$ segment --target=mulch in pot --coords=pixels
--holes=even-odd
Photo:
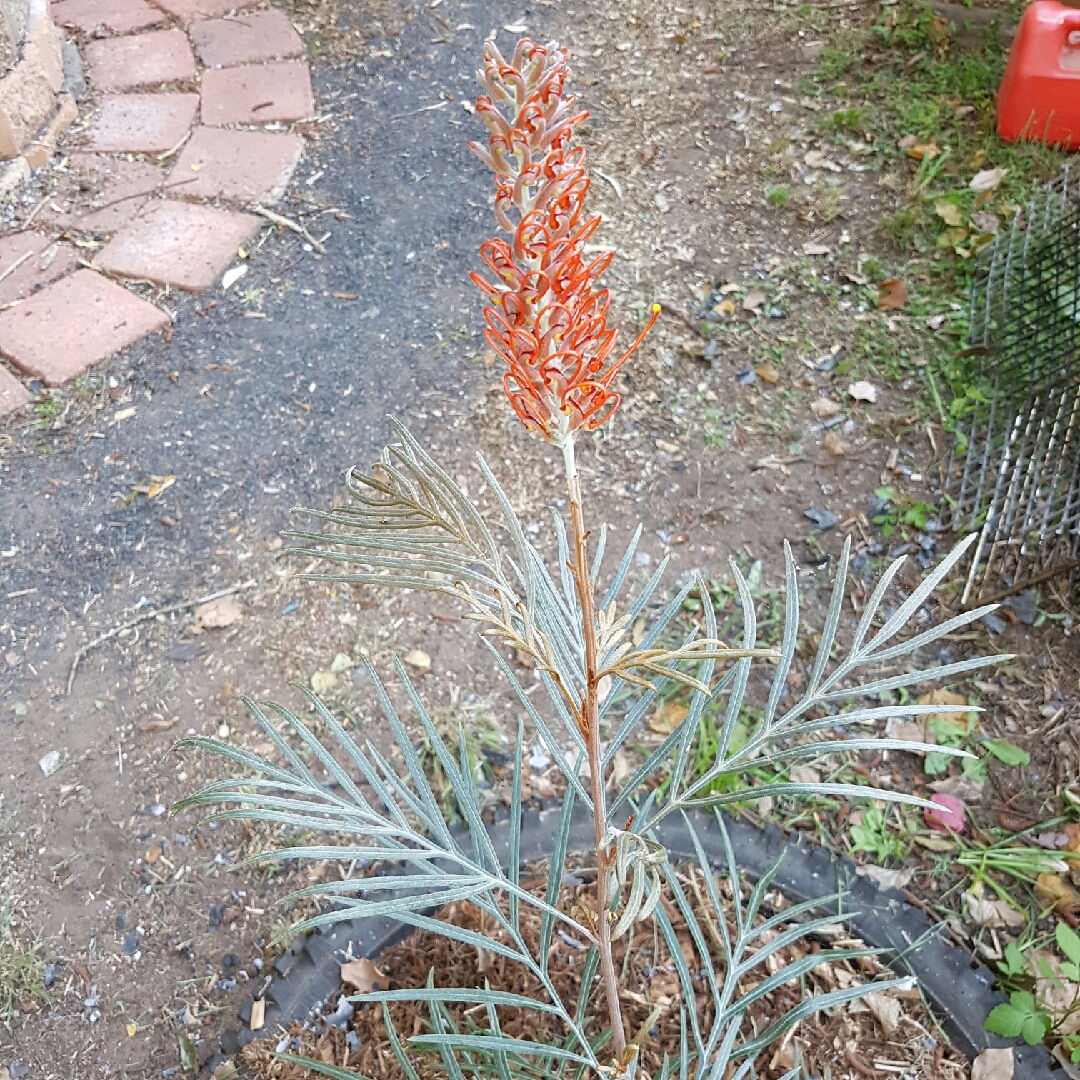
[[[857,1080],[883,1080],[900,1075],[938,1080],[962,1080],[969,1075],[969,1063],[946,1041],[916,991],[887,991],[805,1020],[759,1057],[758,1072],[775,1080],[801,1059],[810,1075]],[[664,1011],[643,1045],[642,1066],[648,1076],[659,1073],[665,1054],[675,1058],[680,1046],[679,983],[663,940],[651,923],[640,924],[614,946],[629,1037],[659,1004]],[[393,989],[424,987],[433,969],[435,986],[484,986],[546,1000],[540,982],[514,962],[426,931],[418,931],[377,958]],[[380,1005],[364,1005],[358,998],[348,1038],[344,1029],[320,1023],[292,1023],[287,1052],[345,1067],[378,1080],[407,1080],[392,1051]],[[557,926],[549,955],[549,973],[563,1001],[573,1007],[579,996],[586,945]],[[828,961],[803,978],[806,994],[822,993],[873,979],[886,971],[874,956]],[[316,1074],[273,1057],[285,1034],[280,1030],[269,1038],[252,1041],[241,1052],[243,1062],[255,1080],[306,1080]],[[743,993],[786,964],[810,952],[865,946],[838,924],[833,935],[800,942],[773,955],[741,985]],[[565,1036],[557,1017],[500,1006],[498,1013],[503,1034],[559,1043]],[[718,930],[705,893],[702,874],[696,866],[683,866],[678,873],[708,941],[716,971],[723,971]],[[804,992],[795,978],[751,1006],[742,1030],[750,1038],[800,1001]],[[400,1039],[433,1030],[426,1002],[392,1003],[391,1014]],[[458,901],[443,908],[436,917],[495,937],[503,933],[475,904]],[[562,911],[593,903],[592,873],[579,869],[568,872],[559,900]],[[461,1031],[487,1028],[486,1006],[445,1005]],[[663,901],[691,970],[699,966],[685,922],[667,895]],[[522,906],[519,920],[523,938],[535,954],[540,938],[540,913]],[[590,997],[590,1037],[605,1028],[606,1006],[598,980]],[[714,1012],[706,983],[699,975],[698,1018],[703,1033],[710,1030]],[[412,1060],[423,1080],[443,1075],[437,1054],[419,1054]],[[787,906],[783,895],[769,893],[762,919]],[[546,889],[546,877],[536,877],[523,883],[541,897]],[[338,1002],[335,997],[322,1010],[328,1016]],[[721,880],[721,895],[730,899],[730,887]]]

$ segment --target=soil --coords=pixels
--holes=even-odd
[[[546,506],[558,496],[553,458],[517,425],[501,393],[501,372],[481,337],[481,298],[467,279],[491,230],[489,177],[464,145],[481,131],[469,109],[483,36],[494,26],[503,45],[517,34],[501,5],[453,0],[420,8],[386,0],[358,11],[299,2],[290,9],[312,49],[320,120],[302,126],[310,149],[280,210],[325,238],[326,257],[270,227],[253,243],[243,290],[192,297],[148,292],[176,313],[170,336],[142,341],[75,385],[41,393],[49,414],[0,426],[0,720],[9,750],[0,782],[0,864],[15,937],[57,967],[47,1000],[28,1000],[0,1039],[0,1064],[29,1065],[35,1077],[155,1077],[178,1066],[178,1039],[190,1036],[202,1063],[213,1058],[218,1032],[249,990],[239,973],[273,960],[271,941],[301,917],[273,902],[322,871],[233,869],[265,837],[163,811],[217,772],[198,756],[171,752],[177,737],[191,731],[261,745],[238,695],[300,702],[285,683],[335,673],[327,699],[376,742],[385,738],[356,660],[365,650],[385,672],[389,655],[422,648],[433,661],[420,686],[438,708],[501,717],[507,700],[491,664],[444,621],[455,612],[424,598],[301,583],[281,536],[293,505],[324,507],[341,498],[343,470],[372,460],[389,434],[385,413],[398,414],[449,469],[477,491],[473,452],[482,450],[542,548],[554,544]],[[872,19],[877,6],[863,1],[809,5],[544,3],[511,17],[574,48],[578,93],[592,114],[586,139],[594,174],[591,202],[606,218],[598,239],[618,252],[607,282],[626,334],[649,303],[662,302],[663,318],[625,375],[625,400],[616,420],[582,447],[590,514],[623,541],[640,518],[646,530],[636,574],[670,554],[674,578],[696,568],[714,578],[734,553],[763,560],[766,581],[779,585],[782,537],[795,541],[812,620],[844,533],[865,549],[876,542],[867,500],[881,482],[932,501],[945,437],[919,405],[925,386],[917,363],[931,329],[926,317],[878,312],[851,283],[866,255],[897,265],[877,222],[901,203],[905,163],[881,151],[865,159],[834,144],[820,124],[831,103],[802,93],[820,41]],[[1053,777],[1076,776],[1077,668],[1065,623],[1034,632],[1018,621],[990,643],[984,630],[964,648],[1002,647],[1023,656],[988,696],[987,730],[1026,745],[1033,769],[1000,796],[1010,812],[1044,815]],[[240,617],[196,635],[191,604],[91,644],[147,613],[236,586]],[[832,455],[811,402],[826,395],[840,406],[845,453]],[[708,339],[700,334],[700,313],[730,297],[733,311]],[[839,344],[860,359],[840,378],[817,366]],[[763,192],[778,170],[796,192],[790,206],[771,206]],[[878,389],[873,405],[850,398],[848,383],[867,376]],[[1053,706],[1053,742],[1033,723],[1032,710]],[[805,512],[831,510],[837,525],[815,531]],[[882,351],[868,362],[858,346],[870,332]],[[54,750],[62,763],[49,776],[39,763]],[[806,166],[815,149],[837,168]],[[151,498],[156,478],[177,478]],[[33,190],[12,223],[36,204]],[[86,645],[69,692],[71,666]]]
[[[762,1058],[762,1073],[774,1080],[802,1061],[814,1076],[851,1070],[853,1057],[872,1077],[881,1061],[911,1076],[965,1076],[969,1063],[942,1042],[917,992],[895,989],[808,1020]],[[256,1080],[304,1080],[311,1072],[273,1057],[282,1052],[354,1069],[362,1075],[402,1080],[406,1075],[395,1058],[379,1006],[366,1006],[355,996],[353,1017],[339,1027],[320,1018],[248,1044],[240,1056]],[[643,1043],[640,1065],[650,1077],[660,1073],[666,1056],[674,1061],[680,1054],[680,991],[675,967],[663,942],[641,923],[614,946],[628,1036],[635,1034],[658,1006],[663,1011]],[[546,1000],[542,985],[512,962],[426,931],[418,931],[377,958],[390,990],[424,987],[431,972],[436,984],[462,987],[485,987]],[[568,933],[556,934],[549,955],[549,972],[562,1001],[572,1005],[579,1000],[585,945]],[[812,993],[821,993],[888,974],[875,958],[831,960],[824,958],[808,979]],[[566,1034],[550,1015],[500,1007],[499,1024],[503,1034],[545,1042],[562,1040]],[[743,1030],[761,1030],[802,999],[797,979],[750,1005]],[[432,1018],[425,1003],[405,1001],[391,1004],[391,1019],[399,1038],[431,1030]],[[596,873],[580,868],[569,871],[559,902],[562,911],[594,901],[590,889]],[[767,963],[769,975],[809,952],[823,953],[837,941],[824,937],[779,951]],[[663,901],[691,970],[701,966],[686,922],[667,893]],[[477,932],[484,929],[483,914],[470,903],[456,902],[443,909],[438,918]],[[588,1004],[586,1032],[594,1040],[606,1026],[606,1006],[598,983]],[[522,938],[534,955],[540,940],[540,918],[531,908],[521,910]],[[447,1005],[455,1026],[463,1032],[473,1023],[486,1028],[484,1017],[468,1005]],[[715,1015],[705,986],[697,999],[700,1031],[709,1032]],[[689,896],[705,897],[699,870],[683,867],[680,881]],[[422,1078],[440,1075],[437,1057],[420,1055],[415,1064]],[[542,897],[547,889],[545,867],[536,867],[540,875],[524,883]],[[774,891],[769,894],[765,917],[784,909],[786,900]],[[695,912],[702,926],[715,928],[714,917],[694,899]],[[722,957],[710,937],[710,963],[723,972]],[[322,1017],[333,1015],[339,1001],[325,1002]],[[848,937],[842,947],[859,948],[863,943]],[[754,974],[746,979],[746,992],[758,981]],[[736,933],[732,917],[728,919],[728,933]]]

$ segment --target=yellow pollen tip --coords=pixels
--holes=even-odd
[[[653,304],[652,307],[652,312],[655,314],[659,314],[661,310],[661,306],[658,304]]]

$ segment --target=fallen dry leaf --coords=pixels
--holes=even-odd
[[[931,705],[966,706],[968,702],[966,697],[955,692],[944,689],[935,689],[917,699],[917,704],[922,706]],[[925,721],[934,720],[955,723],[964,723],[964,713],[930,713],[925,717]]]
[[[905,152],[906,156],[914,160],[922,161],[925,158],[934,158],[939,152],[937,146],[933,142],[924,144],[916,143],[905,148]]]
[[[810,408],[816,417],[823,420],[828,419],[840,414],[842,411],[842,406],[837,402],[829,398],[819,397],[811,403]]]
[[[996,189],[1008,171],[1007,169],[995,168],[977,172],[969,183],[969,189],[979,193]]]
[[[901,1015],[901,1005],[900,1001],[883,993],[876,992],[867,994],[863,999],[872,1013],[881,1025],[886,1036],[890,1036],[898,1029]]]
[[[223,596],[197,607],[193,620],[192,632],[198,634],[208,629],[224,628],[231,625],[241,617],[241,611],[235,595]]]
[[[965,802],[977,802],[981,795],[983,783],[975,778],[958,775],[932,782],[929,786],[933,791],[950,794]]]
[[[888,870],[868,863],[857,867],[856,874],[869,879],[881,890],[895,889],[899,890],[907,887],[911,881],[914,874],[914,868],[903,870]]]
[[[852,399],[858,401],[864,401],[870,403],[876,403],[878,394],[877,388],[866,380],[862,380],[849,385],[847,392]]]
[[[852,448],[851,444],[840,438],[835,432],[829,431],[824,438],[824,446],[827,453],[833,456],[843,456],[849,453]]]
[[[175,719],[163,720],[153,720],[141,722],[138,725],[139,730],[143,732],[157,732],[170,730],[175,724]]]
[[[1012,1080],[1015,1068],[1013,1050],[1012,1046],[1003,1048],[992,1048],[982,1051],[974,1060],[971,1067],[971,1080]]]
[[[743,309],[749,311],[756,311],[766,302],[767,297],[764,291],[760,289],[752,289],[743,300],[742,305]]]
[[[936,737],[921,720],[906,722],[897,717],[890,717],[886,722],[885,737],[915,743],[936,743]],[[921,756],[927,752],[912,748],[911,753]]]
[[[1056,908],[1064,913],[1074,914],[1080,914],[1080,894],[1065,878],[1058,874],[1042,873],[1037,876],[1035,888],[1036,893],[1054,901]]]
[[[779,373],[771,361],[765,361],[767,362],[755,369],[755,373],[766,382],[775,385],[779,379]]]
[[[910,297],[905,283],[899,277],[882,282],[879,288],[878,308],[884,310],[895,310],[904,307]]]
[[[962,226],[962,211],[958,204],[944,200],[938,200],[935,204],[935,212],[948,226],[957,227]]]
[[[173,485],[178,477],[174,475],[159,477],[152,477],[152,481],[146,493],[149,499],[154,499],[164,491]]]
[[[432,663],[430,655],[418,648],[414,648],[407,653],[403,659],[405,663],[422,673],[430,670]]]
[[[1020,929],[1026,925],[1026,915],[1001,899],[992,899],[979,895],[973,891],[963,893],[962,898],[966,906],[969,917],[977,926],[996,927],[1004,927],[1010,929]]]
[[[145,857],[147,863],[152,864],[156,863],[161,858],[162,852],[162,846],[158,843],[154,843],[147,851]]]
[[[663,702],[649,719],[649,729],[657,734],[668,735],[685,719],[689,711],[687,707],[670,702]]]
[[[378,970],[374,963],[368,958],[359,958],[340,965],[340,977],[343,984],[353,988],[359,993],[367,993],[375,991],[388,989],[389,981],[387,976]]]
[[[972,213],[971,217],[972,223],[979,229],[980,234],[989,235],[996,235],[1001,221],[995,213],[988,211],[977,210]]]

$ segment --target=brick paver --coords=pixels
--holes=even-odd
[[[98,255],[96,262],[101,268],[121,276],[151,280],[191,291],[201,291],[211,286],[219,274],[236,255],[237,249],[257,228],[258,220],[255,216],[168,200],[154,204],[115,236]]]
[[[218,197],[244,204],[276,200],[284,191],[301,156],[304,141],[298,136],[284,134],[199,127],[185,146],[166,182],[166,193],[179,197],[213,198]]]
[[[74,25],[88,35],[101,26],[115,34],[126,34],[165,22],[165,13],[143,0],[59,0],[51,5],[53,20],[58,26]]]
[[[311,118],[315,113],[310,74],[305,63],[292,61],[221,69],[209,69],[203,72],[201,84],[201,118],[204,125],[256,124],[271,121],[294,121]]]
[[[139,87],[192,80],[196,77],[195,59],[186,35],[180,30],[171,29],[149,32],[138,35],[91,41],[84,47],[92,83],[97,91],[120,91]]]
[[[153,0],[157,5],[185,26],[197,19],[216,18],[227,14],[233,10],[241,10],[255,5],[259,0]]]
[[[108,156],[103,154],[73,153],[69,159],[69,170],[64,179],[66,183],[50,200],[41,217],[62,227],[91,233],[109,233],[122,226],[136,214],[150,195],[161,188],[166,174],[164,169],[146,163]],[[53,204],[61,209],[54,211]]]
[[[303,41],[285,14],[278,9],[241,14],[229,19],[203,20],[193,23],[190,28],[190,35],[200,61],[209,68],[234,66],[239,64],[300,57],[304,55]]]
[[[24,386],[10,373],[4,365],[0,364],[0,418],[15,411],[32,401],[31,396]]]
[[[0,353],[18,369],[56,386],[170,321],[167,314],[96,270],[198,292],[211,286],[260,224],[257,216],[200,204],[190,200],[221,200],[236,204],[271,203],[283,194],[303,153],[304,139],[277,131],[237,130],[234,125],[293,122],[313,117],[315,106],[304,43],[284,12],[274,9],[247,12],[258,0],[51,0],[55,22],[76,28],[89,39],[82,47],[98,108],[39,213],[37,231],[0,235],[0,308]],[[47,234],[49,226],[88,236],[112,235],[97,255],[95,270],[79,269],[75,246]],[[33,400],[25,386],[0,362],[0,416],[24,407]],[[31,152],[47,157],[53,146],[45,134]],[[174,85],[200,81],[199,93],[183,93]],[[170,18],[190,30],[156,29]],[[62,111],[53,126],[66,127]]]
[[[0,304],[6,304],[29,295],[35,288],[46,285],[75,268],[77,255],[72,246],[40,233],[28,231],[6,235],[0,238],[0,274],[7,272],[0,284]]]
[[[24,302],[0,314],[0,352],[26,373],[41,379],[51,386],[58,385],[156,329],[163,327],[169,320],[165,313],[117,284],[90,270],[80,269],[72,275],[50,285]]]
[[[87,132],[87,149],[93,152],[148,153],[164,153],[176,147],[192,125],[199,102],[198,94],[135,94],[108,96],[102,100],[99,110]]]

